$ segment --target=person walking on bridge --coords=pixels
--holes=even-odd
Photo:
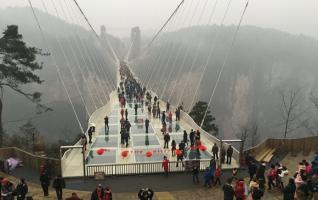
[[[192,128],[191,131],[189,135],[190,141],[190,146],[194,146],[195,134]]]
[[[125,109],[125,117],[127,121],[128,119],[128,111],[129,110]]]
[[[161,118],[162,124],[164,124],[166,119],[165,111],[163,111],[162,114]]]
[[[166,107],[166,111],[169,111],[170,109],[170,104],[171,103],[167,102]]]
[[[231,145],[229,145],[229,146],[226,153],[227,157],[226,162],[227,164],[231,165],[231,161],[233,153],[233,149]]]
[[[136,116],[137,114],[138,108],[138,104],[136,102],[134,107],[135,113]]]
[[[148,133],[149,123],[150,122],[148,118],[146,118],[145,123],[146,133]]]
[[[218,156],[219,149],[216,143],[215,142],[212,148],[213,157],[217,160],[219,159]]]
[[[107,115],[106,115],[104,119],[105,129],[105,134],[109,129],[109,119]]]
[[[169,146],[170,136],[168,132],[166,132],[164,136],[164,148],[167,148],[168,150]]]

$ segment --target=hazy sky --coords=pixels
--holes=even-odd
[[[109,32],[116,35],[125,36],[129,35],[129,28],[137,25],[141,27],[142,31],[147,32],[153,31],[158,29],[181,0],[78,0],[79,5],[80,4],[95,28],[99,29],[100,24],[104,24]],[[292,33],[309,35],[318,39],[318,11],[317,13],[318,4],[318,0],[251,0],[243,24],[253,25],[270,28],[274,28]],[[225,24],[236,24],[246,0],[233,0],[232,6]],[[4,8],[10,6],[27,6],[27,0],[0,0],[0,8]],[[216,10],[216,22],[220,21],[223,11],[228,0],[220,0]],[[41,8],[41,0],[32,0],[35,6]],[[209,0],[207,9],[211,10],[214,0]],[[193,0],[199,1],[203,7],[205,0]],[[53,0],[57,2],[66,0]],[[52,0],[44,0],[49,3]],[[187,0],[189,5],[190,0]],[[194,5],[191,7],[194,9]]]

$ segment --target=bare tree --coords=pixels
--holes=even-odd
[[[241,141],[240,152],[242,153],[244,150],[246,142],[250,135],[250,131],[248,126],[246,125],[244,125],[240,127],[239,131],[240,132],[235,135],[239,138],[238,139],[242,140]]]
[[[253,122],[250,128],[250,143],[252,147],[256,145],[259,141],[260,137],[258,130],[258,124],[255,122]]]
[[[284,128],[283,130],[284,138],[286,138],[288,133],[289,133],[299,128],[301,123],[298,123],[300,118],[303,113],[300,110],[301,99],[300,94],[300,89],[289,89],[288,91],[284,90],[280,90],[279,92],[282,102],[280,108],[280,109],[282,116]]]

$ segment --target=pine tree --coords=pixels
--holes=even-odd
[[[207,102],[199,101],[193,106],[193,107],[190,113],[189,114],[195,122],[199,125],[201,125],[201,123],[204,117],[206,111],[207,110],[207,111],[204,121],[202,125],[202,129],[213,134],[215,136],[219,135],[218,134],[218,128],[216,124],[212,122],[216,121],[215,120],[215,117],[212,116],[210,109],[206,110],[208,108],[208,106]]]
[[[24,91],[20,86],[31,83],[41,84],[43,82],[40,77],[35,74],[34,75],[34,71],[41,70],[43,64],[36,61],[36,55],[44,55],[40,49],[33,47],[27,47],[23,39],[22,35],[18,33],[18,26],[14,25],[9,25],[3,33],[3,35],[0,39],[0,106],[0,148],[3,144],[3,137],[4,131],[2,122],[3,98],[3,89],[6,88],[10,89],[23,96],[27,99],[34,103],[40,111],[47,111],[51,109],[40,103],[41,101],[41,93],[37,92],[32,92]]]

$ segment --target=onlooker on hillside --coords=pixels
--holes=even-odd
[[[61,175],[59,175],[54,179],[53,184],[53,188],[55,189],[57,197],[58,200],[63,200],[63,191],[62,191],[64,187],[65,189],[65,182],[63,178],[62,179]]]
[[[17,186],[16,189],[17,200],[25,200],[26,195],[28,192],[28,187],[26,183],[24,178],[21,178],[20,181]]]

